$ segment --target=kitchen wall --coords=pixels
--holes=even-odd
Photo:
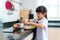
[[[22,6],[19,5],[19,4],[15,3],[14,1],[13,4],[14,4],[16,10],[12,12],[10,12],[14,14],[10,14],[9,16],[7,12],[8,12],[8,10],[6,10],[6,8],[5,8],[5,3],[7,0],[1,0],[0,3],[1,6],[0,6],[0,18],[2,18],[3,19],[3,22],[10,22],[10,21],[16,21],[17,19],[19,19],[19,13],[20,13],[20,9],[28,9],[28,10],[32,10],[33,15],[34,14],[34,16],[36,18],[36,12],[35,12],[35,8],[40,5],[43,5],[47,7],[48,10],[48,18],[49,20],[60,20],[60,17],[59,16],[60,14],[59,14],[60,12],[59,12],[59,9],[60,8],[58,3],[60,2],[60,1],[58,2],[57,0],[54,1],[54,0],[53,0],[53,2],[51,3],[49,1],[46,0],[46,1],[43,1],[43,0],[25,0],[25,1],[24,0],[14,0],[18,2],[21,1],[22,4]],[[54,16],[52,15],[53,12]],[[55,8],[55,6],[57,7]],[[53,7],[53,10],[52,10]],[[52,6],[52,5],[54,5]],[[54,3],[53,3],[54,2]],[[58,4],[58,5],[57,4]],[[52,10],[52,11],[51,10]],[[52,15],[52,16],[51,16]]]

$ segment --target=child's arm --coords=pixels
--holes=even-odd
[[[30,24],[36,27],[40,28],[44,28],[44,24],[32,23],[31,21]]]
[[[44,24],[40,24],[32,22],[25,22],[25,24],[30,24],[36,27],[40,28],[44,28]]]

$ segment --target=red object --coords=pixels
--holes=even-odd
[[[5,6],[7,10],[11,10],[12,8],[12,3],[10,1],[6,1]]]

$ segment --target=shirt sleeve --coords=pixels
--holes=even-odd
[[[44,25],[44,29],[47,29],[48,25],[48,20],[44,20],[44,21],[40,23]]]

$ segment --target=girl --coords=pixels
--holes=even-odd
[[[30,24],[36,27],[34,31],[34,33],[33,40],[48,40],[48,25],[47,14],[47,10],[44,6],[40,6],[36,8],[36,10],[37,18],[35,22],[29,22],[28,20],[23,23],[28,24]]]

